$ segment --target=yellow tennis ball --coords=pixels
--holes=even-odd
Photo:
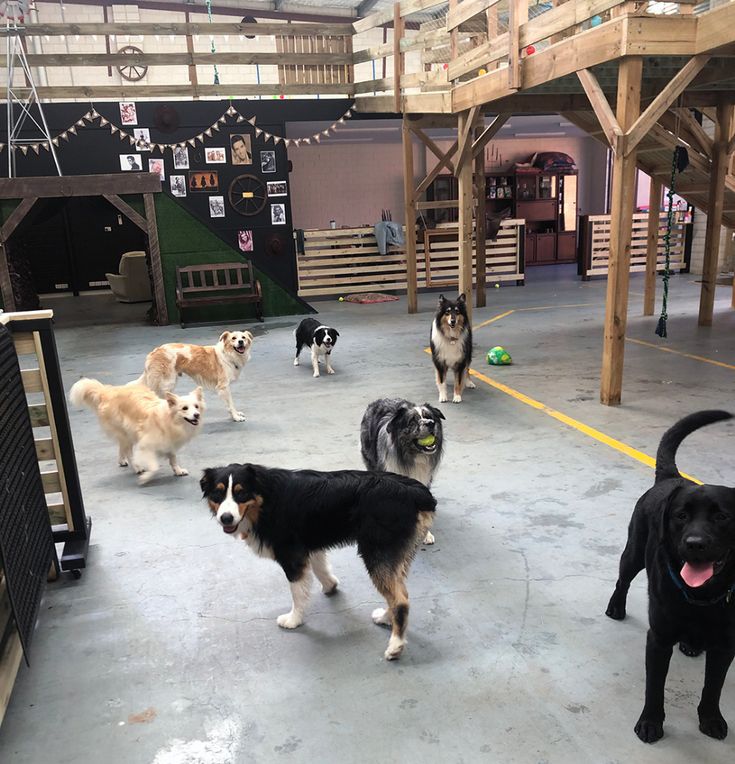
[[[481,76],[486,74],[487,72],[488,71],[484,68],[480,68],[478,71],[478,75]]]
[[[340,296],[338,299],[338,301],[342,302],[344,301],[344,297]]]
[[[500,284],[499,283],[495,283],[497,284],[494,284],[495,289],[496,288],[500,288]]]

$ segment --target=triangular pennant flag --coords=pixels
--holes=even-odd
[[[204,135],[203,133],[196,136],[196,139],[200,141],[200,143],[204,144],[203,137],[204,139]]]
[[[347,118],[351,118],[352,114],[352,110],[350,109],[349,108],[345,114],[346,119]]]
[[[351,108],[351,109],[353,112],[357,112],[358,111],[358,107],[355,105],[354,104]]]
[[[76,127],[75,126],[71,126],[68,131],[76,135],[77,133]]]
[[[195,146],[196,142],[196,138],[192,138],[187,140],[187,143],[193,147]]]
[[[68,135],[66,131],[65,131],[60,134],[60,136],[61,138],[68,141]]]
[[[109,121],[104,118],[105,117],[100,116],[100,124],[101,126],[105,126],[110,123],[109,122]]]
[[[292,141],[291,139],[284,139],[285,146],[288,147],[291,145]]]
[[[52,143],[56,146],[58,147],[59,145],[59,138],[57,137],[52,139]]]
[[[315,134],[317,135],[313,136],[314,140],[318,143],[320,143],[321,139],[321,135],[319,134]]]
[[[24,156],[26,155],[28,150],[28,146],[22,145],[20,148],[24,155]]]
[[[257,128],[255,130],[256,137],[259,137],[263,132],[261,129]]]
[[[140,141],[136,140],[133,136],[128,136],[129,142],[132,145],[142,145],[142,141]]]
[[[330,130],[328,129],[326,129],[322,131],[322,135],[327,136],[329,136],[330,132]]]
[[[310,145],[311,141],[311,139],[309,138],[304,138],[304,141],[305,143]]]
[[[339,124],[344,124],[345,120],[344,116],[343,118],[342,116],[338,121]]]
[[[120,131],[119,134],[119,138],[122,142],[123,141],[127,138],[129,138],[129,135],[126,133],[122,131]]]
[[[221,123],[225,123],[226,121],[224,114],[223,116],[219,118],[218,122]]]
[[[41,145],[44,150],[49,151],[50,151],[50,147],[48,142],[43,142]]]
[[[78,120],[76,123],[77,126],[85,126],[85,122],[83,117],[82,119]]]
[[[32,146],[31,146],[33,150],[36,154],[37,156],[39,153],[39,144],[32,144]]]
[[[118,130],[118,128],[114,125],[111,122],[110,124],[111,134],[115,134]]]
[[[226,113],[230,116],[234,116],[237,113],[235,108],[231,105],[228,108]]]
[[[204,131],[204,135],[205,134],[209,137],[213,136],[212,135],[212,128],[208,128],[208,129]]]
[[[218,131],[220,130],[219,123],[216,123],[212,125],[211,129],[214,130]]]
[[[243,116],[238,114],[238,116],[236,122],[239,123],[246,121],[244,117]]]
[[[256,116],[254,116],[247,120],[250,124],[254,126],[256,123]]]
[[[0,152],[4,151],[5,145],[4,143],[0,143]]]
[[[274,139],[276,144],[280,143],[283,139],[279,136],[274,136]]]

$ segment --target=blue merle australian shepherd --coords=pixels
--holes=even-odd
[[[368,470],[387,471],[411,477],[429,487],[441,460],[444,442],[442,422],[445,418],[441,411],[427,403],[417,405],[407,400],[382,398],[374,401],[369,404],[362,418],[360,437],[363,462]],[[423,543],[434,544],[434,536],[428,531]]]
[[[439,394],[439,403],[447,402],[446,382],[448,371],[452,370],[454,377],[453,403],[462,402],[462,393],[465,386],[472,389],[476,387],[468,374],[472,356],[472,333],[466,306],[465,295],[460,293],[456,301],[447,300],[444,296],[440,295],[436,314],[432,323],[430,341],[432,358],[436,373],[436,383]]]

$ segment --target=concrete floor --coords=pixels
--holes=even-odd
[[[445,403],[447,450],[433,489],[439,501],[435,545],[419,553],[408,582],[412,605],[407,652],[396,665],[381,660],[388,633],[370,623],[370,613],[380,602],[352,548],[332,554],[342,592],[329,600],[315,592],[305,626],[293,633],[279,630],[274,619],[290,605],[284,577],[272,562],[260,560],[220,531],[199,498],[197,476],[202,467],[246,459],[284,467],[359,468],[358,427],[366,403],[382,394],[434,402],[436,393],[426,345],[435,295],[424,295],[418,315],[406,316],[405,301],[363,306],[331,301],[320,304],[320,318],[342,332],[334,357],[337,375],[313,380],[308,365],[291,366],[294,319],[278,318],[257,327],[252,360],[233,392],[249,421],[233,424],[212,395],[204,431],[180,455],[193,475],[179,480],[166,474],[144,489],[116,465],[116,454],[89,411],[71,411],[82,484],[94,525],[89,567],[81,579],[50,584],[42,607],[29,670],[22,666],[0,737],[0,761],[16,764],[220,764],[260,762],[592,762],[729,762],[735,761],[735,731],[723,744],[704,737],[697,729],[696,705],[703,680],[704,660],[674,655],[667,688],[666,738],[651,748],[639,743],[632,729],[642,706],[646,603],[644,575],[631,590],[628,620],[619,624],[604,617],[634,500],[652,484],[652,469],[482,382],[459,406]],[[734,408],[735,322],[727,288],[718,295],[714,329],[696,329],[698,286],[690,275],[672,279],[668,347],[734,365],[715,366],[641,345],[628,344],[623,406],[608,409],[597,402],[605,282],[580,283],[567,274],[536,268],[525,288],[490,289],[488,307],[475,313],[476,324],[513,308],[514,313],[477,331],[475,369],[648,454],[654,454],[660,435],[679,415],[707,406]],[[160,342],[182,338],[182,329],[119,325],[57,330],[66,387],[82,374],[121,384],[139,375],[145,353]],[[708,482],[731,482],[732,425],[690,437],[680,451],[680,468]],[[642,280],[632,279],[629,336],[656,343],[654,319],[640,319]],[[514,356],[513,367],[486,367],[484,350],[503,343]],[[723,696],[723,712],[735,725],[735,674],[731,674]],[[187,341],[207,343],[218,337],[219,327],[184,331]]]

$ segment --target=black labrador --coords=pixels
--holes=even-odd
[[[678,642],[682,652],[693,657],[706,650],[705,682],[698,710],[700,731],[711,737],[724,740],[729,728],[719,709],[720,696],[727,672],[735,654],[735,489],[722,486],[698,485],[680,475],[675,460],[677,449],[686,436],[705,425],[733,418],[731,413],[713,410],[697,412],[682,419],[664,434],[657,452],[655,484],[637,502],[629,527],[627,544],[621,558],[618,581],[605,614],[621,621],[626,615],[626,598],[632,580],[645,567],[648,577],[649,603],[649,627],[646,649],[646,687],[644,708],[634,730],[642,741],[652,743],[663,737],[664,707],[664,687],[674,644]]]

